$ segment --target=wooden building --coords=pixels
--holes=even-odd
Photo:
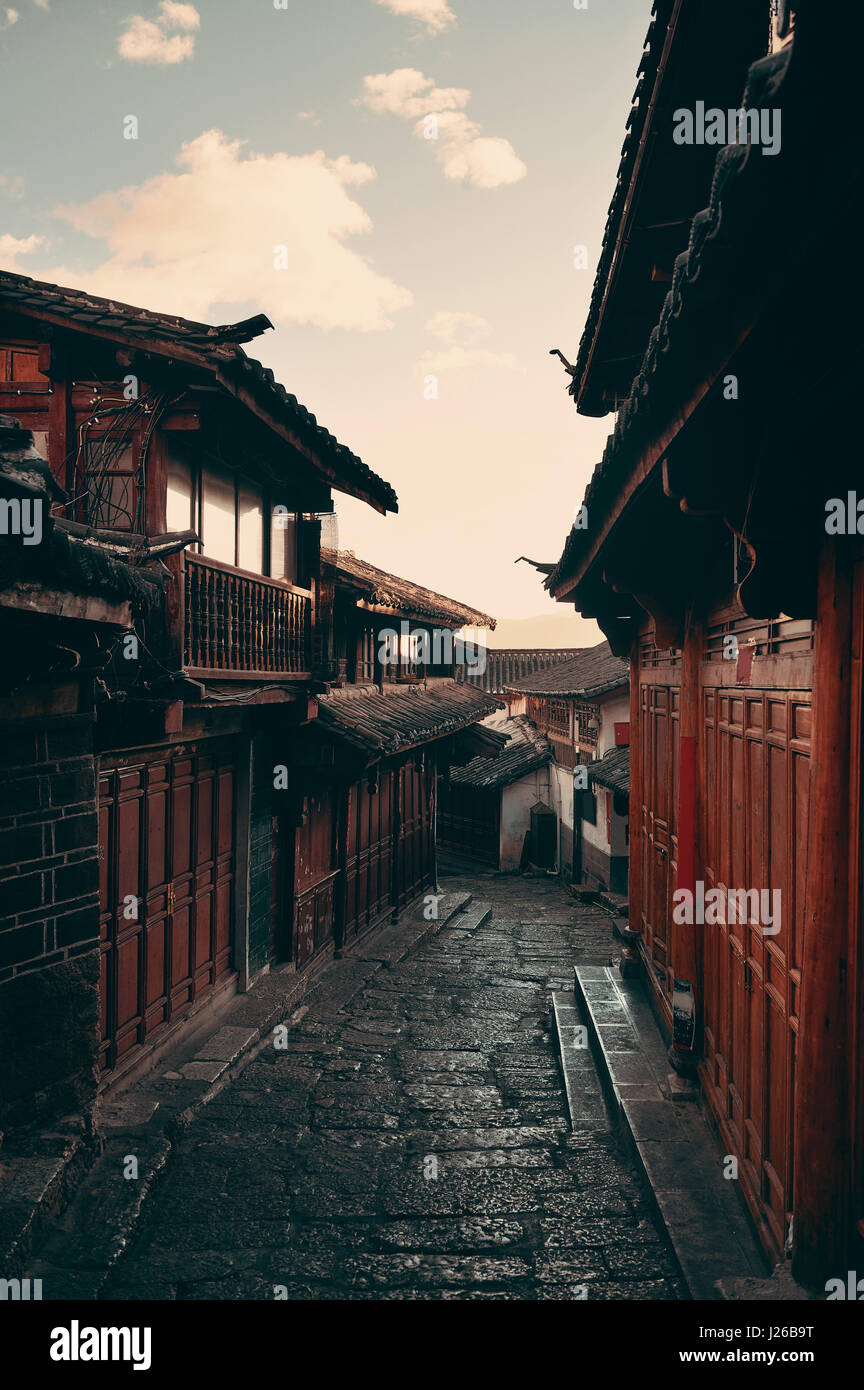
[[[0,928],[0,965],[5,1079],[0,1124],[88,1105],[103,1087],[153,1063],[154,1052],[272,966],[307,969],[434,882],[434,766],[439,755],[470,757],[485,740],[462,733],[495,705],[482,691],[455,686],[450,658],[421,671],[416,659],[382,674],[374,633],[389,611],[332,554],[333,490],[359,498],[382,512],[397,510],[392,488],[334,438],[240,346],[271,326],[263,314],[238,325],[210,327],[0,272],[0,409],[15,416],[3,429],[8,481],[0,540],[0,611],[8,653],[0,712],[5,761],[0,814],[0,890],[6,915]],[[405,604],[401,616],[460,624],[484,616],[444,599],[444,611]],[[13,534],[28,487],[43,498],[42,530],[36,539]],[[33,1022],[56,1010],[62,1038],[34,1048]]]
[[[743,3],[718,23],[717,6],[695,0],[658,0],[647,38],[589,314],[570,385],[579,412],[618,412],[613,435],[584,495],[586,525],[573,530],[546,584],[556,598],[597,619],[616,653],[629,657],[631,678],[630,937],[678,1070],[697,1077],[727,1153],[737,1156],[741,1190],[768,1255],[792,1251],[796,1275],[817,1288],[864,1261],[864,1002],[862,732],[864,600],[860,445],[848,437],[847,406],[861,373],[854,201],[858,154],[852,105],[862,15],[832,1],[794,4]],[[743,110],[759,117],[716,147],[675,142],[677,113],[695,109]],[[687,909],[711,893],[712,908],[687,920]],[[762,117],[783,140],[766,150]]]
[[[547,857],[542,836],[543,820],[538,828],[538,807],[548,807],[552,796],[550,789],[550,766],[553,756],[551,745],[525,715],[513,717],[498,715],[488,717],[483,726],[507,737],[506,745],[493,757],[479,754],[462,765],[453,766],[439,783],[438,843],[442,848],[504,872],[516,872]],[[557,818],[550,866],[555,867],[557,859]]]
[[[552,749],[548,803],[558,819],[557,868],[565,880],[595,890],[624,894],[627,886],[628,832],[629,805],[624,802],[622,785],[599,783],[593,774],[595,762],[616,748],[626,748],[629,741],[628,664],[611,652],[608,642],[604,642],[507,684],[504,693],[511,714],[525,714]],[[617,782],[621,776],[627,769],[617,768]]]

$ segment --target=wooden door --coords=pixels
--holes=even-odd
[[[295,958],[298,969],[302,967],[333,939],[335,924],[334,917],[336,866],[335,825],[335,791],[329,784],[320,784],[305,799],[303,822],[296,828],[294,862],[294,926]]]
[[[394,831],[394,774],[391,768],[376,769],[377,781],[365,778],[352,786],[348,796],[345,925],[346,940],[355,937],[392,910],[392,862]]]
[[[235,760],[231,747],[202,744],[168,750],[144,751],[102,761],[99,792],[100,920],[101,963],[100,992],[102,1018],[100,1066],[104,1073],[112,1070],[193,1005],[230,972],[235,846],[234,815]]]
[[[678,797],[680,690],[670,683],[645,683],[640,685],[640,735],[643,797],[641,808],[642,900],[642,928],[646,957],[654,972],[654,983],[667,1016],[671,1021],[674,966],[670,952],[669,930],[677,864],[675,814]]]
[[[437,824],[438,845],[498,869],[500,859],[500,818],[501,790],[470,787],[441,777],[438,790],[439,798]]]
[[[407,759],[398,770],[399,786],[399,832],[397,844],[397,872],[396,893],[397,907],[402,908],[431,882],[434,847],[432,843],[433,826],[432,803],[433,786],[426,757],[420,755]]]
[[[712,689],[703,676],[703,843],[706,892],[711,888],[780,891],[780,932],[767,931],[756,913],[743,923],[727,921],[704,925],[704,1086],[730,1152],[738,1158],[741,1186],[770,1250],[779,1254],[786,1238],[793,1184],[792,1115],[803,945],[803,892],[806,863],[811,709],[809,691]]]

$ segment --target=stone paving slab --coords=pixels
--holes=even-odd
[[[579,906],[557,880],[482,875],[478,880],[446,880],[444,898],[462,905],[447,921],[408,924],[408,947],[395,934],[325,971],[291,1014],[279,1047],[262,1019],[257,1042],[218,1078],[207,1098],[170,1131],[170,1150],[120,1246],[111,1233],[110,1201],[100,1210],[97,1173],[90,1208],[76,1202],[41,1254],[52,1298],[90,1287],[91,1297],[114,1299],[486,1299],[553,1300],[587,1298],[673,1300],[686,1295],[634,1165],[613,1134],[590,1053],[578,1081],[583,1126],[572,1133],[552,1032],[550,988],[568,979],[584,952]],[[92,1271],[93,1249],[106,1268]],[[89,1231],[101,1228],[88,1256]],[[169,1069],[196,1064],[190,1055]],[[120,1147],[136,1135],[116,1134]],[[596,924],[587,927],[590,952]]]

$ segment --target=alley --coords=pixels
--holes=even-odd
[[[575,960],[607,958],[612,938],[607,915],[575,902],[558,881],[489,874],[470,881],[450,878],[443,886],[474,891],[469,907],[392,969],[370,960],[349,975],[357,990],[335,989],[327,973],[280,1049],[268,1046],[199,1115],[174,1152],[148,1203],[135,1239],[102,1291],[102,1298],[208,1299],[463,1298],[575,1299],[656,1299],[679,1298],[680,1290],[629,1160],[621,1155],[609,1126],[594,1065],[586,1052],[581,1117],[571,1133],[549,1020],[549,988],[569,987]]]

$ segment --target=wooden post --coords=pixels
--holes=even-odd
[[[639,947],[642,929],[642,864],[643,860],[642,821],[643,794],[641,757],[642,733],[640,721],[639,642],[637,634],[630,655],[630,766],[628,895],[629,927],[618,970],[624,979],[639,974]],[[580,882],[581,878],[581,818],[579,819]]]
[[[336,958],[341,958],[344,949],[346,917],[347,871],[350,784],[346,781],[337,786],[337,862],[338,876],[336,881],[334,910],[335,914],[334,930]]]
[[[699,807],[699,745],[702,627],[690,610],[686,619],[682,655],[679,720],[680,724],[679,791],[676,822],[677,852],[676,889],[687,889],[695,898],[698,859],[697,846]],[[697,924],[677,923],[669,923],[673,977],[673,1040],[669,1055],[675,1072],[689,1079],[695,1079],[699,1050],[700,986],[696,937],[705,929]]]
[[[801,1021],[794,1114],[795,1146],[795,1188],[793,1196],[793,1271],[800,1281],[817,1286],[830,1277],[846,1277],[849,1248],[850,1108],[853,1068],[850,1056],[850,990],[849,856],[851,657],[852,588],[850,566],[833,538],[822,547],[813,671],[813,734],[811,750],[809,826],[805,895]]]

